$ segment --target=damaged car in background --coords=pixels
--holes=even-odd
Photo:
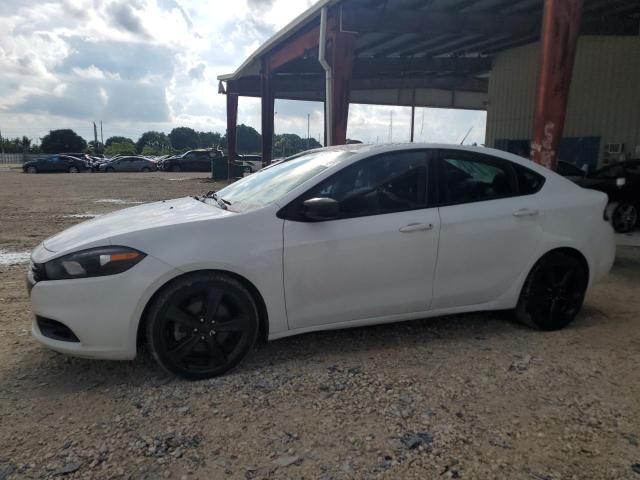
[[[314,150],[252,174],[215,193],[143,205],[115,212],[80,224],[44,241],[32,253],[28,284],[35,317],[32,332],[37,341],[59,352],[90,358],[132,360],[144,342],[163,369],[185,378],[200,379],[221,375],[238,365],[258,340],[272,340],[313,331],[357,327],[475,311],[508,310],[520,321],[542,330],[559,330],[574,321],[590,288],[610,271],[615,255],[614,232],[605,218],[607,195],[578,186],[555,173],[515,155],[484,148],[428,144],[401,145],[351,145]]]

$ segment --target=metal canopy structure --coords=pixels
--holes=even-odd
[[[268,162],[271,156],[271,137],[273,133],[273,99],[323,101],[332,114],[329,134],[330,144],[345,143],[349,103],[472,109],[486,109],[489,76],[493,57],[502,51],[541,40],[550,53],[557,53],[555,69],[542,69],[550,88],[546,89],[547,100],[538,109],[542,116],[555,95],[564,95],[563,111],[566,104],[577,35],[638,35],[640,31],[640,0],[322,0],[284,28],[250,57],[232,74],[220,76],[220,92],[232,97],[242,96],[261,97],[263,106],[263,158]],[[328,76],[319,61],[319,45],[321,30],[321,13],[324,8],[327,16],[326,35],[326,55],[332,71]],[[327,105],[327,78],[332,85],[332,97]],[[542,132],[549,124],[543,118],[540,123]],[[232,135],[236,127],[230,121],[228,125]],[[554,62],[548,54],[542,61]],[[235,113],[230,111],[229,116],[235,122]],[[227,103],[233,110],[234,100]]]

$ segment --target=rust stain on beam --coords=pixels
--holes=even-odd
[[[580,27],[583,0],[545,0],[541,40],[540,69],[530,159],[555,171],[557,164],[557,151],[563,132]]]

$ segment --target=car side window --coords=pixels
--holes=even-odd
[[[509,197],[517,195],[517,188],[512,168],[507,161],[485,155],[478,155],[471,152],[446,150],[441,152],[438,168],[438,187],[440,204],[451,205],[477,202]]]
[[[349,218],[384,214],[396,212],[427,208],[427,151],[410,151],[384,154],[362,160],[349,166],[322,182],[305,195],[303,201],[310,198],[323,197],[331,198],[339,202],[340,210],[340,218]]]

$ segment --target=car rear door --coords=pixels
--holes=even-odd
[[[541,213],[536,192],[543,186],[544,178],[532,171],[503,159],[474,152],[453,149],[440,150],[437,163],[438,201],[441,221],[440,242],[435,279],[433,305],[434,309],[479,305],[494,301],[507,292],[516,280],[530,264],[532,253],[538,251],[542,236],[539,220]]]
[[[284,281],[289,328],[300,329],[321,325],[379,318],[429,310],[432,294],[432,282],[437,255],[439,220],[437,208],[429,207],[427,186],[428,150],[384,154],[362,160],[345,168],[310,190],[286,209],[284,228]],[[338,219],[318,222],[305,221],[303,201],[316,197],[328,197],[339,201],[341,211]]]

